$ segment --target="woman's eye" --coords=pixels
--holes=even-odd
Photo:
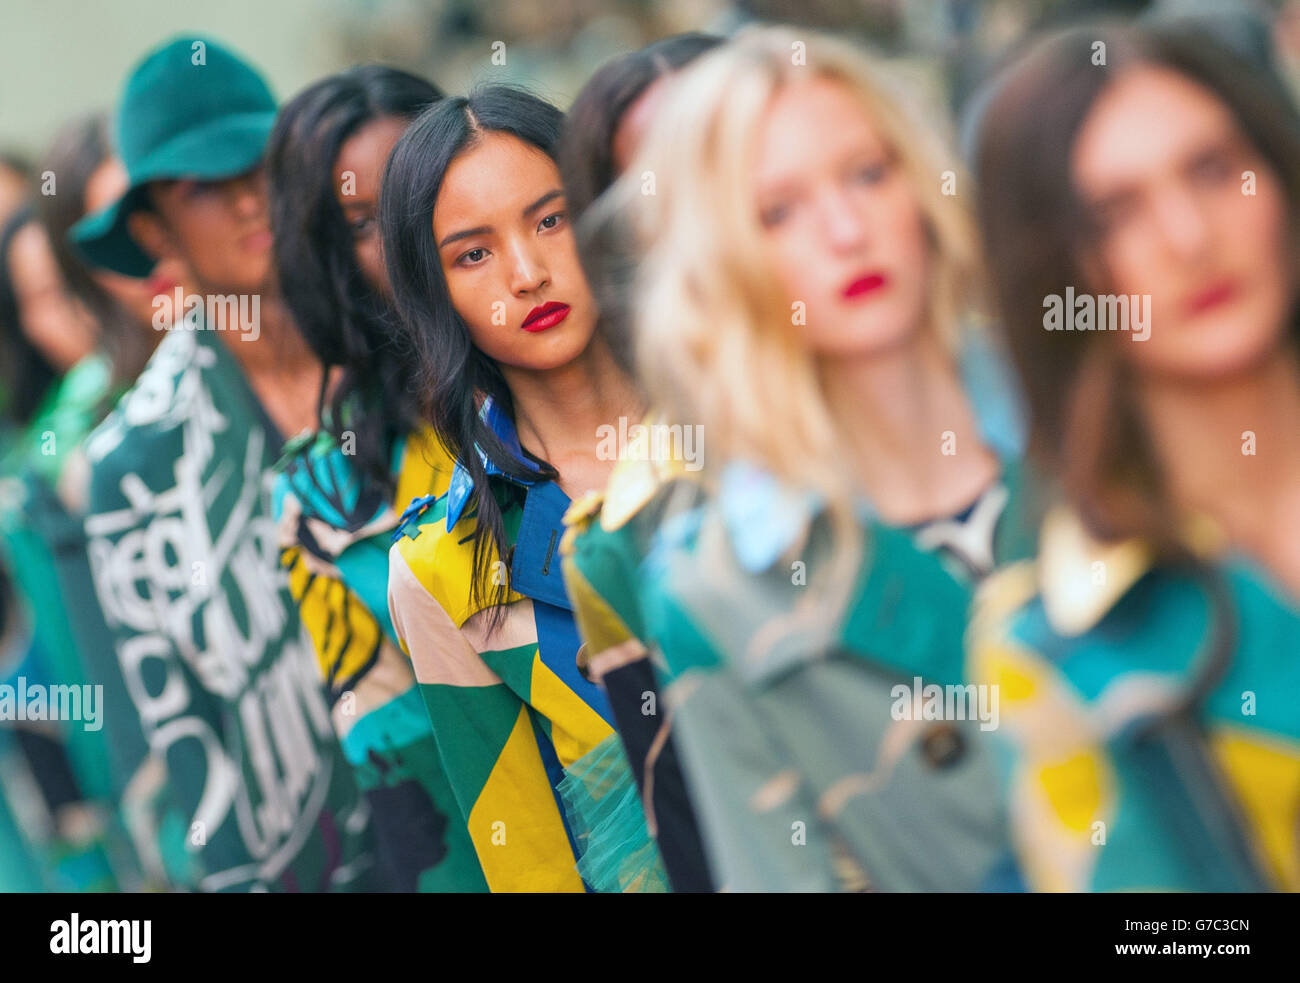
[[[859,168],[855,173],[855,179],[864,184],[876,184],[883,180],[888,173],[889,165],[885,160]]]
[[[1120,200],[1104,202],[1094,205],[1091,211],[1092,232],[1102,239],[1119,232],[1136,218],[1140,206],[1137,201],[1126,197]]]
[[[784,222],[789,216],[792,210],[789,204],[783,203],[769,206],[760,210],[760,222],[764,228],[772,228]]]
[[[183,196],[192,200],[198,200],[214,198],[219,196],[222,190],[219,184],[214,182],[200,182],[196,181],[190,183],[182,189]]]
[[[565,217],[565,213],[561,212],[557,212],[543,218],[539,224],[539,229],[552,229],[557,227]]]
[[[1201,180],[1212,182],[1222,181],[1234,175],[1233,169],[1227,156],[1220,152],[1211,152],[1203,155],[1194,161],[1191,169],[1194,177]]]
[[[475,265],[482,261],[487,255],[487,250],[481,247],[478,247],[467,251],[460,256],[456,262],[460,265]]]
[[[366,216],[350,220],[349,225],[354,236],[359,238],[368,235],[375,229],[375,216]]]

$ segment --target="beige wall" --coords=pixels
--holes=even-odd
[[[265,72],[277,96],[284,99],[312,79],[342,66],[344,59],[334,39],[341,7],[333,0],[15,0],[0,0],[0,147],[16,146],[30,153],[39,153],[64,119],[97,108],[110,108],[129,70],[148,49],[178,33],[199,31],[233,46]],[[354,0],[354,6],[364,7],[368,0]]]
[[[478,81],[506,81],[525,85],[564,108],[596,67],[609,57],[676,31],[714,27],[732,0],[664,0],[652,5],[633,0],[0,0],[0,149],[15,147],[39,155],[62,122],[97,108],[110,109],[130,68],[150,49],[179,33],[204,33],[227,43],[253,61],[267,76],[278,98],[284,100],[318,77],[360,62],[381,61],[427,75],[448,92],[463,91]],[[509,42],[508,64],[493,63],[492,48],[495,38]],[[472,26],[449,14],[467,7],[473,12]]]
[[[525,85],[564,109],[597,66],[615,54],[682,30],[727,31],[737,25],[736,0],[435,0],[0,0],[0,150],[16,148],[37,159],[63,122],[96,109],[112,109],[128,72],[146,52],[178,34],[203,34],[226,42],[265,72],[278,99],[286,100],[314,79],[362,61],[381,61],[424,74],[448,92],[463,92],[476,82],[503,81]],[[805,7],[820,13],[822,26],[838,34],[862,22],[860,7],[880,0],[745,0],[749,7],[765,9],[773,20],[797,20]],[[938,0],[901,0],[905,10],[935,11]],[[498,38],[509,46],[507,64],[494,61],[491,48]]]

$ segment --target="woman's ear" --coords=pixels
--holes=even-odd
[[[178,254],[165,223],[155,212],[142,210],[134,212],[127,217],[127,224],[129,233],[143,251],[156,261],[178,258]]]

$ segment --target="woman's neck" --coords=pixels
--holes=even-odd
[[[884,520],[907,526],[952,514],[969,505],[1000,473],[997,458],[981,442],[975,417],[950,356],[931,331],[917,331],[911,340],[889,351],[857,359],[828,360],[821,373],[826,396],[858,482]]]
[[[261,294],[255,323],[241,324],[238,331],[222,330],[221,335],[265,411],[282,435],[287,438],[305,429],[316,429],[319,425],[317,408],[323,376],[321,364],[303,338],[278,294]]]
[[[1188,385],[1184,380],[1142,379],[1139,398],[1174,502],[1181,510],[1208,514],[1219,522],[1236,545],[1260,559],[1300,598],[1300,537],[1279,534],[1300,527],[1300,362],[1290,350],[1284,356],[1267,359],[1248,372],[1203,385]]]
[[[516,428],[523,447],[554,466],[559,473],[558,485],[572,498],[604,486],[616,460],[599,460],[597,454],[602,424],[617,425],[620,416],[636,423],[644,409],[629,378],[618,368],[604,343],[597,337],[579,357],[559,368],[537,372],[502,366],[502,372],[513,398]]]

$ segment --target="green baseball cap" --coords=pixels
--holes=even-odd
[[[116,202],[74,224],[68,238],[90,264],[133,277],[146,277],[156,264],[129,235],[127,220],[131,213],[147,204],[145,187],[150,181],[181,178],[211,181],[231,178],[253,169],[262,159],[276,115],[276,102],[261,74],[228,49],[208,38],[180,37],[165,44],[144,58],[128,77],[115,119],[116,146],[128,176],[129,188]]]

